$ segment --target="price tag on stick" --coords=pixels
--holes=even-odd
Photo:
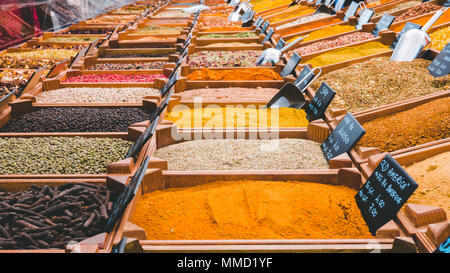
[[[328,162],[333,158],[347,152],[356,145],[356,144],[363,136],[366,132],[356,119],[355,119],[351,113],[347,113],[342,120],[332,132],[329,136],[320,146],[325,157]]]
[[[134,197],[139,189],[149,164],[150,156],[147,156],[141,164],[138,169],[129,182],[122,193],[121,193],[117,199],[114,203],[113,209],[111,214],[107,221],[106,226],[106,232],[110,232],[114,227],[117,222],[122,216],[127,207]]]
[[[287,63],[283,69],[280,74],[283,77],[285,77],[293,73],[295,69],[300,62],[302,58],[301,57],[298,53],[294,52],[294,53]]]
[[[280,38],[277,43],[275,49],[278,49],[279,50],[285,46],[286,42],[281,38]]]
[[[267,32],[266,36],[262,42],[262,44],[267,41],[269,41],[271,37],[272,37],[274,33],[274,29],[272,28]]]
[[[397,213],[417,188],[419,186],[395,160],[391,155],[387,154],[380,163],[360,190],[355,196],[356,202],[368,227],[370,232],[375,236],[377,230],[385,224],[394,218]]]
[[[295,82],[294,83],[295,86],[301,82],[302,83],[298,86],[299,90],[304,90],[314,77],[315,75],[312,73],[310,72],[312,71],[310,67],[307,64],[300,73]]]
[[[359,4],[353,1],[352,1],[344,16],[343,21],[348,21],[349,17],[354,16],[359,6]]]
[[[394,16],[388,14],[384,14],[380,20],[377,23],[372,33],[374,36],[378,36],[379,32],[383,30],[388,29],[391,25],[395,18]]]
[[[440,77],[448,75],[450,72],[450,43],[447,43],[447,44],[435,58],[432,62],[428,67],[429,73],[435,77]]]
[[[323,82],[319,88],[314,97],[306,107],[305,110],[307,117],[308,121],[313,121],[318,119],[323,118],[325,112],[335,95],[336,93],[329,85]]]
[[[358,30],[362,29],[362,25],[368,23],[374,14],[374,11],[375,10],[366,8],[363,12],[359,18],[357,25],[355,26]]]
[[[261,34],[265,33],[267,29],[269,26],[269,21],[265,21],[265,22],[262,26],[260,33]]]

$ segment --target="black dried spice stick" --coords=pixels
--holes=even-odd
[[[63,185],[53,187],[32,185],[25,191],[12,193],[6,192],[0,192],[0,249],[33,249],[64,248],[69,241],[80,241],[102,232],[106,223],[110,216],[112,207],[108,209],[108,202],[117,198],[117,193],[108,190],[105,186],[85,183],[68,183]]]

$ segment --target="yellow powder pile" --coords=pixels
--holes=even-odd
[[[215,128],[246,127],[260,128],[277,127],[307,127],[308,123],[305,111],[291,108],[267,109],[259,109],[256,107],[218,107],[192,108],[182,106],[175,108],[166,115],[165,119],[172,121],[180,128],[199,127]]]
[[[373,238],[366,225],[357,206],[354,198],[356,191],[347,187],[303,182],[241,181],[227,182],[221,181],[188,188],[177,188],[154,192],[141,196],[131,220],[135,224],[145,229],[149,240],[190,240],[213,239],[350,239]]]

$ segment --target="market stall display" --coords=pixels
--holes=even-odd
[[[390,59],[400,32],[408,22],[423,25],[445,4],[441,1],[387,0],[364,2],[344,19],[350,3],[344,0],[341,11],[332,12],[335,3],[252,0],[248,2],[202,1],[82,1],[50,0],[13,12],[0,3],[0,127],[0,252],[93,252],[98,253],[142,251],[147,252],[205,251],[264,252],[433,252],[448,237],[449,215],[448,191],[450,138],[450,76],[447,68],[450,14],[448,10],[429,29],[430,40],[416,60],[396,63]],[[278,61],[260,66],[257,61],[266,49],[281,49],[300,36],[305,39],[283,52]],[[374,15],[358,27],[365,6],[374,9]],[[282,107],[277,107],[273,100],[282,100]],[[201,6],[202,12],[190,13]],[[414,186],[404,191],[406,183]]]

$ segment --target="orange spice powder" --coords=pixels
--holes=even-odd
[[[236,69],[218,70],[203,68],[205,69],[198,70],[188,75],[186,79],[193,81],[231,81],[254,80],[262,80],[266,81],[275,80],[281,80],[283,79],[277,72],[272,69],[267,68],[261,69],[250,68]]]
[[[368,229],[357,206],[354,198],[356,191],[345,186],[339,186],[316,183],[297,182],[259,181],[221,181],[187,188],[175,188],[149,193],[141,196],[132,217],[131,222],[145,229],[148,240],[191,240],[214,239],[350,239],[373,238]]]

